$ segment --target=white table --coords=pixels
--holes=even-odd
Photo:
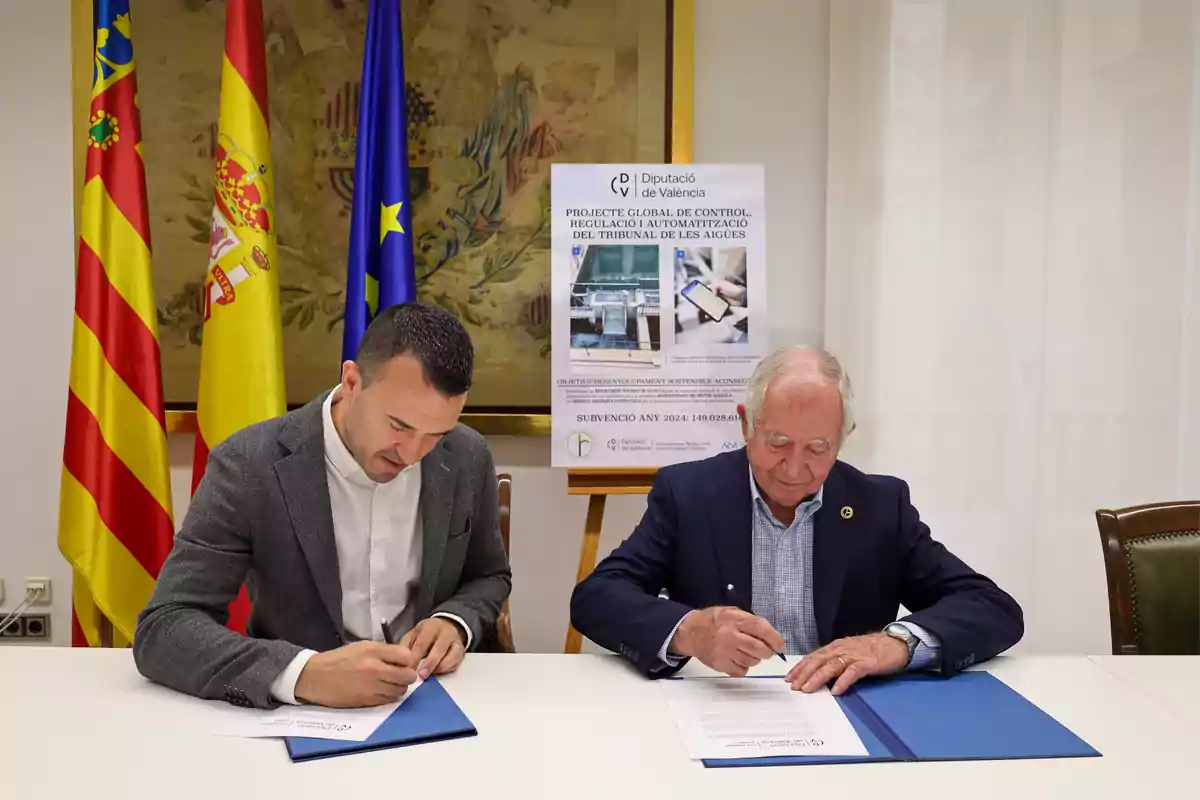
[[[1200,736],[1200,658],[1187,656],[1094,656],[1089,659],[1125,684],[1152,700]]]
[[[136,673],[129,651],[0,647],[0,795],[6,798],[153,798],[157,800],[228,797],[338,800],[389,797],[447,800],[454,798],[699,798],[784,800],[958,796],[975,798],[1152,796],[1192,786],[1200,738],[1163,707],[1083,656],[1000,658],[983,666],[1075,731],[1104,754],[1104,758],[995,762],[848,765],[709,770],[685,757],[658,684],[642,678],[617,657],[578,655],[473,655],[444,684],[480,730],[477,737],[292,765],[280,741],[221,738],[208,733],[204,703],[149,684]]]

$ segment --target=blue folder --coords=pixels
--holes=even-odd
[[[284,737],[289,755],[293,762],[298,762],[476,735],[478,731],[435,677],[430,677],[423,682],[403,704],[399,706],[369,738],[361,742],[302,737]]]
[[[860,683],[837,699],[868,751],[868,756],[791,756],[704,760],[705,767],[734,767],[908,761],[997,760],[1046,758],[1097,757],[1101,754],[1051,716],[987,672],[963,672],[949,679],[913,673],[883,680]]]

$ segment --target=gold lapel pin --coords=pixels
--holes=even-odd
[[[852,518],[854,514],[853,508],[849,506],[843,506],[840,511],[841,518],[848,520]]]

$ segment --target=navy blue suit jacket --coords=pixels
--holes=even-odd
[[[825,482],[822,506],[814,517],[813,592],[814,612],[821,644],[849,636],[875,632],[895,620],[900,604],[912,612],[907,618],[937,636],[941,644],[941,669],[946,676],[1005,651],[1023,636],[1023,613],[1014,599],[935,541],[910,501],[907,483],[893,477],[868,475],[838,461]],[[669,674],[657,657],[661,646],[687,611],[725,604],[752,611],[752,500],[747,455],[744,449],[662,469],[657,473],[644,516],[632,534],[575,589],[571,602],[572,625],[595,643],[626,656],[645,674]],[[842,517],[843,506],[854,510],[849,519]]]

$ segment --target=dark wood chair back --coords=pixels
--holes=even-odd
[[[1133,655],[1200,654],[1200,502],[1170,502],[1109,510],[1097,510],[1096,516],[1103,547],[1108,586],[1112,648],[1114,655]]]
[[[500,534],[506,554],[510,554],[511,499],[512,493],[512,477],[508,474],[497,474],[497,480]],[[506,599],[496,623],[496,633],[497,643],[501,652],[516,653],[511,627],[509,600]]]

